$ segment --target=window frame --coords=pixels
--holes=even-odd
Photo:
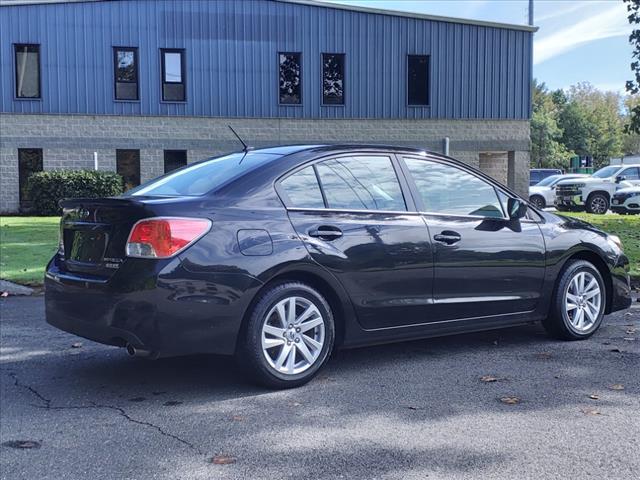
[[[304,79],[303,74],[304,74],[303,67],[303,55],[301,51],[278,51],[276,56],[277,66],[277,80],[276,84],[277,88],[277,92],[278,106],[285,107],[301,107],[304,105],[304,101],[303,94],[304,96],[303,83]],[[299,55],[300,79],[300,103],[282,103],[280,93],[280,55]]]
[[[429,108],[431,105],[432,96],[431,93],[431,81],[432,77],[431,66],[431,54],[407,54],[405,63],[406,83],[406,106],[412,108]],[[414,104],[410,102],[409,95],[409,61],[411,57],[425,57],[427,60],[427,104]]]
[[[508,197],[513,197],[513,194],[497,186],[491,178],[477,173],[470,169],[456,163],[433,157],[408,154],[401,154],[399,160],[400,165],[403,170],[405,176],[412,196],[420,214],[426,216],[463,218],[485,220],[494,220],[511,221],[507,213],[499,194],[501,192]],[[409,159],[423,161],[428,161],[459,169],[486,183],[493,188],[497,200],[501,207],[503,217],[491,217],[479,215],[470,215],[435,212],[430,211],[425,208],[424,202],[413,177],[406,163],[405,159]]]
[[[21,101],[42,101],[42,51],[41,44],[37,43],[13,43],[13,57],[14,81],[14,87],[13,92],[14,100]],[[18,87],[19,83],[18,74],[17,56],[19,47],[37,47],[38,55],[38,97],[29,97],[19,96]]]
[[[358,151],[345,152],[328,154],[297,166],[281,175],[274,183],[274,187],[284,207],[288,211],[326,212],[329,213],[343,213],[366,214],[378,213],[402,215],[418,215],[420,214],[414,202],[413,196],[398,157],[394,152],[382,150],[368,151]],[[396,175],[405,204],[406,210],[353,209],[331,208],[327,207],[327,200],[322,183],[317,171],[316,165],[325,161],[343,158],[353,157],[357,156],[388,157],[391,162],[392,167]],[[317,180],[325,207],[321,208],[300,207],[292,206],[289,198],[281,184],[283,180],[312,165]]]
[[[187,103],[187,92],[186,69],[186,48],[160,48],[160,62],[161,72],[160,93],[161,103]],[[180,54],[181,64],[181,82],[173,82],[165,81],[166,68],[165,61],[165,53],[176,53]],[[165,84],[170,85],[182,85],[183,89],[183,100],[168,100],[164,98],[164,88]]]
[[[320,57],[320,71],[321,75],[320,84],[320,99],[322,107],[345,107],[346,103],[346,53],[332,52],[321,52]],[[329,103],[325,103],[324,86],[324,56],[326,55],[341,56],[343,60],[342,63],[343,84],[342,103],[336,104]]]
[[[140,86],[139,63],[138,47],[112,46],[113,56],[113,64],[114,70],[113,72],[114,102],[140,102]],[[133,52],[134,56],[135,74],[136,78],[135,82],[123,81],[119,81],[117,76],[118,68],[118,52]],[[136,83],[136,99],[121,99],[117,97],[117,83]]]

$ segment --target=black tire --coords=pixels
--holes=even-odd
[[[237,361],[255,382],[265,387],[280,389],[298,387],[310,381],[318,372],[327,361],[332,351],[335,337],[335,326],[333,314],[330,305],[320,293],[310,286],[300,282],[287,282],[274,285],[262,292],[249,313],[236,356]],[[299,373],[285,374],[277,370],[266,358],[268,354],[262,349],[262,330],[269,313],[278,303],[290,297],[301,297],[312,303],[320,312],[324,327],[324,341],[317,358],[306,370]],[[294,352],[294,359],[299,355]]]
[[[563,212],[567,212],[571,210],[571,208],[567,206],[556,205],[555,207],[557,211]]]
[[[539,209],[542,209],[546,208],[546,204],[545,200],[542,196],[538,195],[534,195],[530,197],[530,201],[535,207]]]
[[[609,199],[607,195],[603,193],[592,193],[588,198],[585,206],[587,213],[598,214],[605,214],[608,210],[610,206]]]
[[[570,260],[564,268],[558,279],[553,295],[549,313],[547,317],[542,322],[545,329],[550,336],[564,340],[580,340],[587,339],[596,332],[601,325],[606,304],[606,290],[604,282],[600,273],[594,265],[589,262],[582,260]],[[569,288],[569,284],[577,274],[583,272],[588,272],[597,282],[601,292],[601,300],[597,318],[587,330],[579,331],[570,321],[569,314],[565,308],[565,296]]]

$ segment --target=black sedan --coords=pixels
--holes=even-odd
[[[619,239],[587,224],[540,211],[481,172],[445,156],[407,148],[371,146],[287,146],[242,152],[194,163],[113,198],[64,200],[59,250],[46,268],[46,321],[61,329],[99,342],[124,347],[132,355],[153,357],[199,353],[234,354],[257,381],[274,388],[302,385],[317,373],[334,349],[484,330],[540,321],[552,336],[569,340],[586,339],[599,328],[604,315],[631,305],[628,262]]]

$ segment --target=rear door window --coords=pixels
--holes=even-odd
[[[297,208],[324,208],[324,203],[318,182],[314,167],[309,166],[286,178],[281,183],[282,188],[288,199],[287,206]]]
[[[332,209],[363,210],[406,211],[406,205],[398,179],[390,157],[384,156],[363,155],[359,156],[342,157],[324,161],[316,164],[318,177],[327,202],[327,207]]]
[[[504,213],[495,189],[492,185],[464,170],[451,165],[426,160],[405,158],[405,162],[415,184],[423,203],[423,210],[427,213],[450,215],[474,216],[504,218]]]

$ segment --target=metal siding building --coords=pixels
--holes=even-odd
[[[190,160],[236,148],[225,126],[229,122],[254,145],[309,142],[364,142],[398,143],[440,150],[444,137],[450,137],[452,154],[494,173],[497,178],[517,188],[526,183],[521,170],[528,168],[528,121],[531,112],[532,36],[536,28],[351,8],[300,0],[156,0],[57,1],[39,2],[5,0],[0,10],[0,144],[2,183],[0,211],[16,211],[19,149],[42,149],[44,168],[90,168],[92,151],[100,154],[101,168],[115,169],[116,149],[139,149],[142,181],[162,172],[162,150],[185,150]],[[17,99],[15,44],[39,44],[40,99]],[[113,47],[137,47],[139,101],[115,100]],[[185,102],[162,101],[161,49],[184,49]],[[301,105],[280,105],[278,52],[301,52]],[[344,105],[322,105],[322,53],[344,53]],[[428,106],[408,106],[407,55],[428,55]]]

